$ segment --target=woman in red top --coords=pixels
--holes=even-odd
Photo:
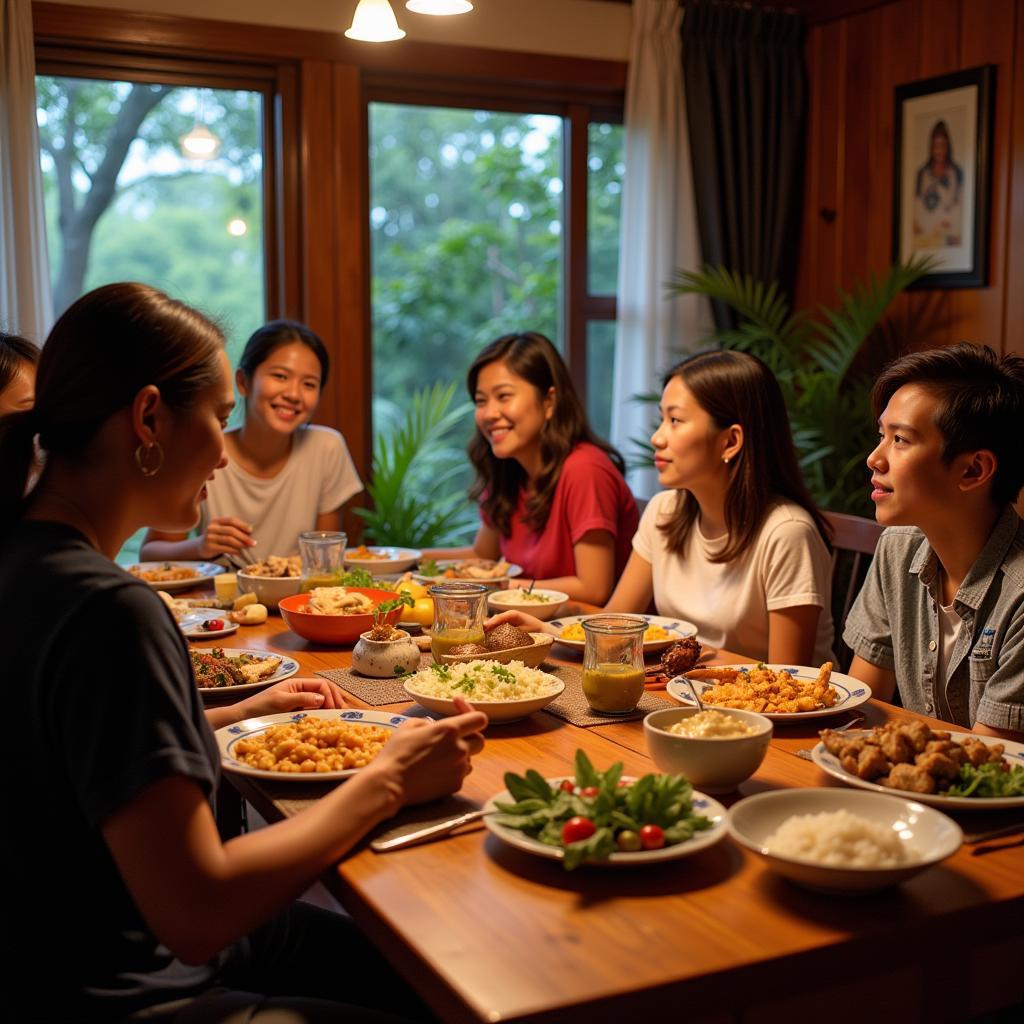
[[[636,503],[624,479],[622,457],[592,431],[563,360],[549,339],[535,332],[500,336],[480,353],[468,371],[467,386],[476,407],[477,432],[469,445],[469,455],[478,476],[469,494],[480,502],[481,524],[472,552],[483,558],[502,558],[523,567],[522,581],[537,580],[538,585],[565,591],[572,599],[604,604],[628,559],[638,522]]]

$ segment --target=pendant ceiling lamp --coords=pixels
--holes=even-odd
[[[467,0],[407,0],[405,7],[412,12],[429,15],[446,16],[466,13],[473,10],[473,4]]]
[[[346,37],[360,41],[383,42],[401,39],[407,34],[399,28],[393,11],[388,0],[359,0],[350,28],[344,32]]]
[[[204,161],[213,159],[218,155],[221,145],[221,140],[206,127],[204,113],[204,93],[200,90],[198,102],[198,117],[195,125],[190,131],[179,138],[179,144],[182,154],[188,159],[196,161]]]

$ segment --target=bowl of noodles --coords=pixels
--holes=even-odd
[[[354,644],[361,634],[373,626],[375,613],[380,604],[395,598],[394,592],[379,589],[344,587],[319,587],[305,593],[283,598],[279,604],[279,610],[290,630],[307,640],[326,645]],[[399,620],[403,609],[400,605],[383,615],[383,621],[393,624]]]

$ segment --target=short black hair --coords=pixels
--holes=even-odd
[[[29,340],[18,335],[0,331],[0,393],[9,386],[25,362],[33,366],[38,364],[40,353],[39,348]]]
[[[943,458],[947,463],[964,452],[986,449],[995,455],[997,466],[992,485],[992,501],[1000,506],[1014,502],[1024,486],[1024,448],[1019,439],[1024,420],[1024,357],[1012,353],[999,357],[990,347],[963,342],[949,346],[905,355],[885,368],[875,384],[872,397],[875,414],[879,416],[895,392],[905,385],[919,385],[939,399],[934,421],[944,438]]]
[[[248,340],[239,361],[238,367],[250,381],[256,369],[278,348],[297,341],[309,348],[317,357],[321,367],[321,390],[327,382],[330,364],[330,359],[326,347],[320,337],[308,327],[298,322],[282,319],[269,322],[255,331]]]

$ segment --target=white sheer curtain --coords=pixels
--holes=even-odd
[[[655,416],[653,405],[631,401],[633,395],[660,390],[661,375],[685,351],[694,349],[712,321],[704,300],[694,296],[666,299],[666,284],[676,268],[698,268],[700,256],[682,76],[680,32],[682,13],[678,0],[633,0],[633,28],[625,110],[625,172],[621,212],[616,349],[613,391],[612,440],[629,457],[635,454],[630,438],[648,439]],[[659,489],[653,469],[631,471],[630,484],[637,495],[647,498]]]
[[[41,343],[53,322],[45,227],[43,188],[38,156],[38,133],[36,120],[35,67],[31,9],[31,0],[0,0],[0,327]]]

